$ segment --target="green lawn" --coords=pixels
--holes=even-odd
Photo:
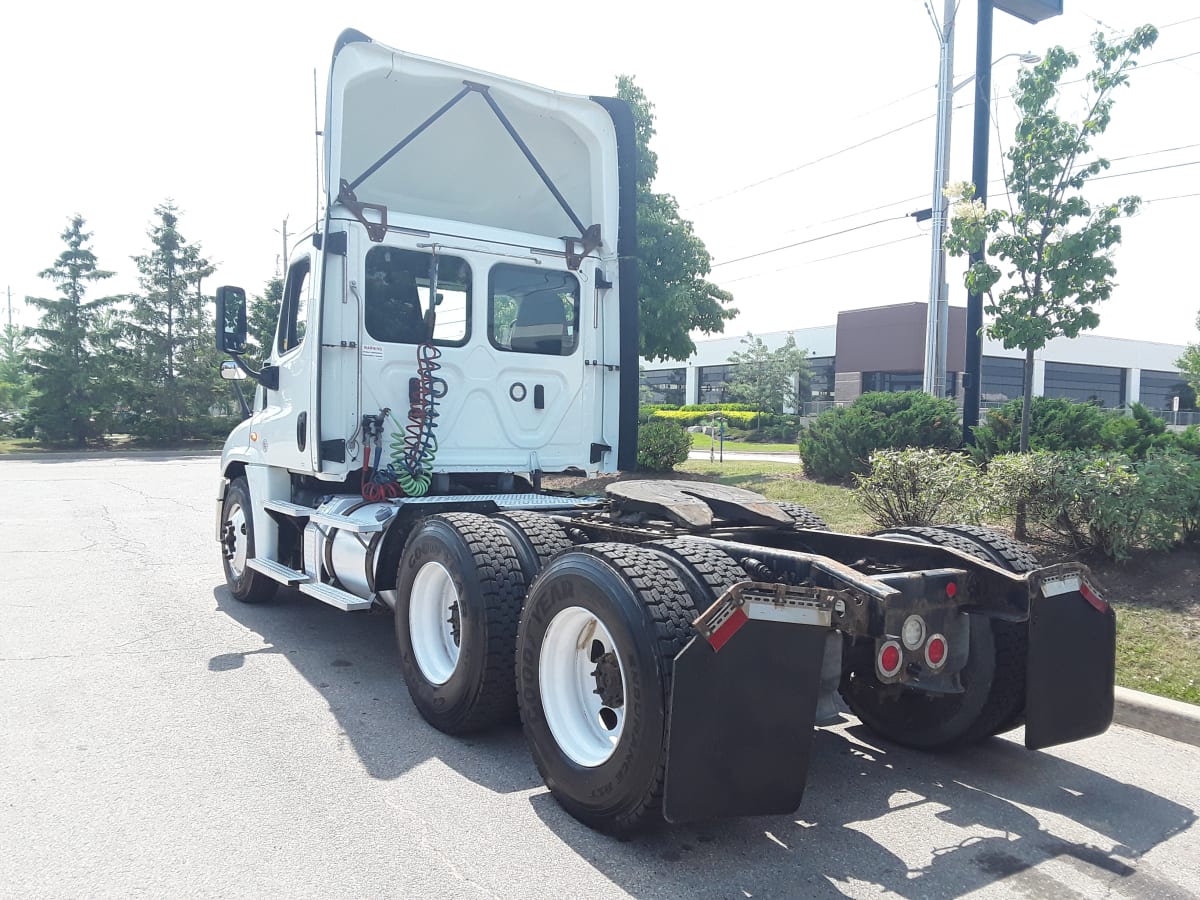
[[[1200,644],[1200,616],[1179,611],[1154,607],[1117,604],[1117,683],[1129,688],[1200,705],[1200,661],[1195,650]]]
[[[0,439],[0,455],[11,453],[37,452],[47,450],[36,441],[31,439],[11,438]]]
[[[794,443],[762,443],[742,441],[732,441],[727,439],[724,443],[724,450],[743,452],[774,453],[787,453],[798,454],[798,446]],[[713,444],[713,440],[709,435],[698,433],[691,433],[692,450],[709,450]],[[716,444],[720,447],[719,439]]]

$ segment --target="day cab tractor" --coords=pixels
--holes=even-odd
[[[228,355],[223,374],[256,381],[253,410],[224,443],[216,531],[230,592],[241,602],[264,602],[283,584],[345,611],[393,609],[400,665],[414,705],[431,726],[456,736],[520,720],[538,770],[563,808],[595,829],[620,834],[664,818],[672,823],[793,811],[801,801],[815,725],[838,717],[837,694],[867,727],[890,741],[931,751],[968,745],[1023,724],[1025,744],[1037,749],[1101,733],[1112,721],[1115,617],[1081,565],[1039,567],[1026,548],[980,527],[898,528],[872,537],[834,533],[809,510],[722,485],[675,481],[616,481],[603,497],[581,497],[542,486],[548,472],[592,476],[636,468],[638,329],[634,120],[622,100],[564,94],[395,50],[348,30],[336,42],[328,85],[322,221],[290,254],[276,335],[260,370],[243,360],[247,345],[245,291],[227,286],[217,292],[217,342]]]

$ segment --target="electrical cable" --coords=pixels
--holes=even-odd
[[[911,240],[928,237],[927,233],[923,232],[896,239],[832,255],[777,268],[772,270],[762,271],[721,281],[721,286],[752,279],[784,271],[788,271],[809,265],[859,253]]]
[[[710,267],[714,269],[721,266],[732,264],[812,243],[893,221],[898,221],[909,217],[908,214],[900,215],[854,226],[835,232],[807,239],[782,246],[715,263]]]

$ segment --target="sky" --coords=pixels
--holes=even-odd
[[[61,233],[73,213],[86,217],[100,265],[117,273],[99,290],[117,294],[138,288],[132,256],[146,251],[153,208],[169,197],[181,208],[181,228],[218,266],[212,284],[238,284],[255,293],[278,269],[284,219],[291,234],[309,228],[316,215],[313,78],[316,69],[322,114],[329,58],[338,32],[351,26],[390,46],[578,94],[613,94],[617,74],[633,74],[655,106],[659,168],[655,189],[673,194],[713,256],[712,280],[733,293],[739,316],[725,327],[728,335],[833,324],[837,311],[929,298],[930,227],[904,215],[932,203],[939,42],[922,0],[711,4],[625,1],[571,7],[461,0],[452,4],[339,2],[82,3],[68,2],[10,5],[0,16],[0,84],[4,84],[0,169],[8,173],[5,216],[0,219],[0,289],[11,288],[15,323],[36,323],[21,298],[54,291],[36,275],[62,252]],[[1115,255],[1117,289],[1102,307],[1098,334],[1180,344],[1196,340],[1200,290],[1186,274],[1200,235],[1200,118],[1193,113],[1200,90],[1200,10],[1194,0],[1065,0],[1065,14],[1034,26],[996,12],[993,49],[994,118],[990,178],[998,179],[1016,118],[1007,93],[1015,81],[1018,53],[1059,45],[1080,51],[1085,71],[1089,36],[1100,28],[1112,35],[1149,22],[1164,30],[1117,100],[1112,123],[1096,150],[1112,161],[1111,176],[1088,189],[1094,202],[1135,194],[1146,200]],[[955,93],[949,180],[970,180],[972,88]],[[965,0],[956,15],[955,83],[974,72],[976,2]],[[965,303],[961,262],[950,261],[951,303]],[[1082,85],[1063,87],[1064,111],[1079,107]],[[944,0],[930,0],[940,20]]]

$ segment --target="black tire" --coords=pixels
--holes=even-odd
[[[239,573],[235,559],[236,548],[239,542],[244,542],[246,560],[253,559],[255,555],[252,509],[248,484],[243,476],[232,480],[227,487],[222,506],[222,565],[229,590],[236,600],[246,603],[260,603],[268,601],[274,597],[279,583],[263,574],[243,564]]]
[[[779,502],[775,505],[793,518],[795,528],[803,529],[828,531],[829,527],[823,519],[807,507],[792,502]]]
[[[572,816],[592,828],[611,834],[628,833],[660,822],[667,742],[667,712],[675,657],[691,637],[695,606],[673,569],[660,555],[643,547],[614,543],[586,544],[558,555],[541,574],[526,603],[518,637],[517,683],[524,731],[537,768],[558,802]],[[541,680],[542,651],[548,630],[561,612],[570,615],[575,609],[591,614],[610,633],[623,665],[624,724],[610,756],[594,765],[581,765],[559,746],[547,717]]]
[[[399,562],[396,584],[398,598],[395,614],[395,627],[402,671],[412,700],[425,721],[447,734],[463,734],[482,730],[515,719],[516,699],[512,675],[516,630],[527,586],[515,550],[503,528],[490,518],[473,512],[434,515],[419,522],[409,536]],[[439,564],[453,586],[457,611],[456,656],[444,680],[425,674],[431,663],[427,649],[423,662],[415,649],[412,630],[414,581],[445,578],[434,566]]]
[[[685,586],[697,611],[707,610],[732,584],[750,579],[744,569],[728,554],[702,541],[685,538],[677,538],[640,545],[665,559]]]
[[[537,576],[556,554],[575,546],[562,527],[545,515],[530,511],[511,511],[497,514],[494,519],[507,533],[517,553],[526,582],[530,586]]]
[[[842,680],[841,694],[854,713],[871,729],[897,743],[922,749],[944,749],[969,745],[1022,724],[1024,711],[1027,634],[1025,623],[1009,623],[970,615],[968,661],[961,674],[963,694],[939,694],[881,685],[875,677],[873,659],[862,655]],[[907,527],[888,529],[875,534],[953,548],[1016,573],[1038,567],[1030,548],[994,531],[976,525]]]

